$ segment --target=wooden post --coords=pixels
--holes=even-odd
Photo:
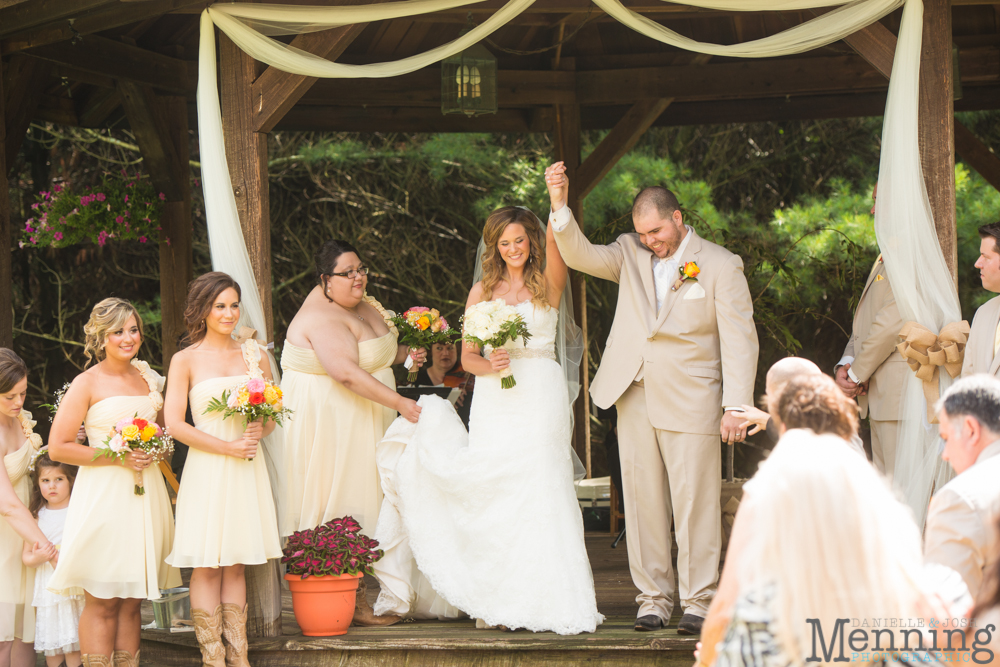
[[[592,475],[590,429],[589,363],[586,291],[585,275],[572,270],[570,276],[575,312],[575,320],[582,330],[584,347],[581,361],[580,394],[574,406],[574,448],[586,467],[587,477]],[[584,216],[577,173],[580,166],[580,111],[578,105],[556,105],[555,156],[566,164],[570,187],[567,204],[582,228]]]
[[[161,222],[160,265],[160,277],[163,359],[164,373],[166,373],[172,356],[178,351],[178,340],[185,330],[183,314],[188,284],[192,278],[193,266],[190,174],[188,165],[189,155],[188,119],[186,101],[184,97],[164,97],[159,100],[164,109],[168,139],[172,143],[178,161],[172,178],[181,195],[177,200],[167,200]]]
[[[13,344],[12,264],[11,242],[10,207],[8,184],[8,168],[6,156],[6,145],[9,139],[7,135],[2,61],[0,64],[0,241],[3,245],[0,249],[0,346],[11,348]]]
[[[957,245],[956,196],[954,170],[955,164],[951,0],[924,0],[924,18],[920,80],[919,130],[921,163],[937,233],[944,257],[953,279],[957,282]]]
[[[221,103],[227,160],[241,225],[257,284],[266,321],[266,332],[261,332],[269,340],[273,340],[273,317],[272,313],[270,231],[267,158],[267,134],[256,130],[253,99],[251,95],[252,85],[258,74],[258,63],[220,32],[220,55]]]
[[[220,32],[220,55],[221,103],[227,160],[243,233],[264,311],[266,332],[260,332],[269,340],[273,340],[273,316],[271,310],[271,271],[267,152],[267,133],[257,132],[254,122],[254,107],[251,94],[252,85],[258,74],[258,64]],[[281,594],[278,559],[246,568],[248,611],[247,631],[250,636],[281,636]],[[252,286],[240,286],[245,290]]]

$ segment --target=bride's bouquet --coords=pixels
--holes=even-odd
[[[155,463],[165,459],[172,454],[174,448],[172,439],[158,424],[136,417],[126,418],[116,423],[103,443],[97,445],[93,461],[101,455],[121,463],[129,452],[144,451],[151,455]],[[133,493],[140,496],[145,494],[142,471],[134,471],[135,488]]]
[[[502,347],[508,342],[520,337],[526,343],[531,335],[523,318],[514,307],[509,305],[502,299],[491,301],[485,301],[475,304],[467,309],[463,318],[463,340],[482,348],[488,346],[494,349]],[[513,388],[517,384],[509,366],[501,372],[501,385],[503,389]]]
[[[263,378],[257,377],[243,382],[231,389],[225,390],[221,397],[212,398],[203,413],[223,412],[223,420],[238,414],[244,417],[246,425],[261,418],[264,426],[270,418],[281,426],[286,415],[290,415],[293,411],[283,406],[283,393],[279,386]]]
[[[421,306],[416,306],[407,310],[401,315],[391,318],[399,333],[399,341],[407,346],[415,348],[427,348],[436,343],[451,343],[458,334],[451,328],[446,319],[442,317],[437,309],[431,309]],[[410,369],[407,378],[408,383],[413,383],[417,377],[418,371],[416,367]]]

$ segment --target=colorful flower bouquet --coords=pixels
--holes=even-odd
[[[463,340],[482,348],[489,346],[494,349],[502,347],[508,342],[520,337],[525,343],[531,335],[524,320],[514,307],[509,305],[502,299],[476,303],[467,309],[463,318]],[[509,389],[517,384],[509,367],[500,372],[502,388]]]
[[[416,306],[407,310],[400,316],[396,316],[391,319],[399,331],[399,342],[414,348],[428,348],[436,343],[450,343],[458,336],[457,332],[451,328],[446,319],[441,316],[438,310],[420,306]],[[408,383],[412,383],[416,380],[418,372],[416,367],[410,369],[407,378]]]
[[[104,456],[122,463],[129,452],[144,451],[151,455],[155,463],[167,458],[174,450],[173,439],[158,424],[136,417],[126,418],[116,423],[103,443],[99,444],[93,459]],[[134,471],[135,486],[134,493],[140,496],[145,494],[142,471]]]
[[[247,424],[260,419],[265,426],[269,419],[282,426],[284,416],[292,414],[292,410],[283,406],[283,393],[279,386],[263,378],[252,378],[231,389],[225,390],[220,398],[216,397],[211,400],[203,413],[223,412],[223,419],[239,414],[243,416]]]
[[[282,563],[287,564],[286,574],[300,576],[304,579],[310,576],[328,576],[373,574],[372,565],[382,557],[384,552],[380,549],[377,541],[362,534],[360,525],[352,516],[330,521],[313,529],[294,532],[288,539],[283,549]]]

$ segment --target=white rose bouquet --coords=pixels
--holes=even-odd
[[[531,335],[524,320],[514,307],[509,305],[502,298],[497,300],[480,302],[468,308],[462,320],[463,326],[463,340],[482,348],[488,346],[495,349],[503,346],[508,342],[519,338],[526,342]],[[501,371],[501,385],[503,389],[513,388],[517,384],[509,367]]]

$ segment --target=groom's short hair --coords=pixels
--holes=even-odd
[[[994,239],[994,252],[1000,252],[1000,222],[994,222],[979,227],[978,232],[981,239],[990,238]]]
[[[680,210],[680,205],[675,194],[663,186],[652,186],[644,189],[638,193],[634,200],[632,208],[632,216],[643,215],[654,209],[661,219],[670,218],[675,210]]]

